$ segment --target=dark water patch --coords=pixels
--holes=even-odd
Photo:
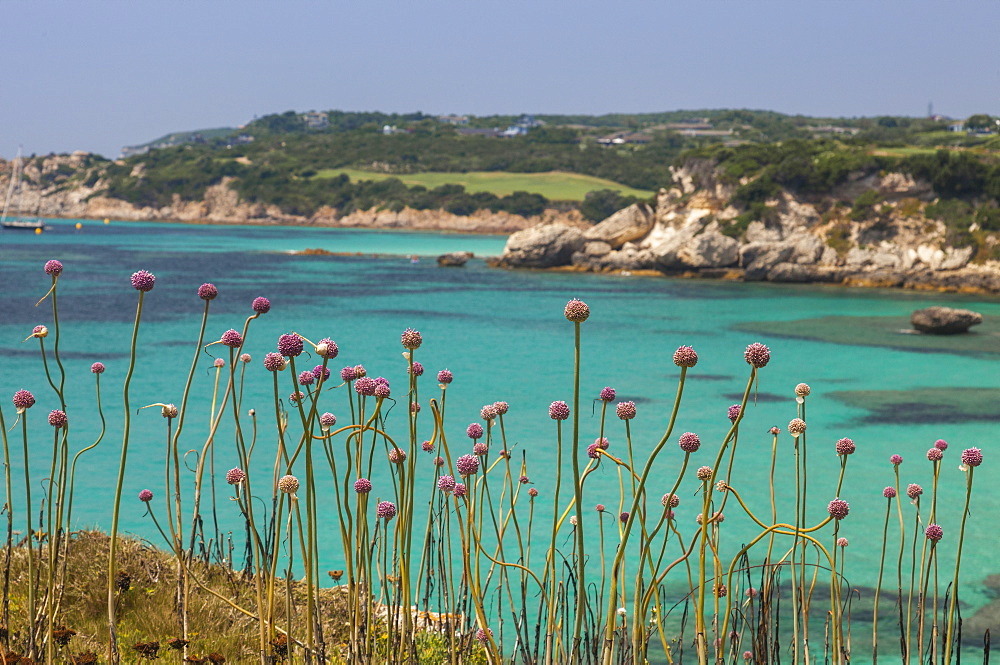
[[[689,381],[693,380],[702,381],[732,381],[736,379],[736,377],[732,375],[712,374],[702,374],[695,372],[689,372],[685,379]],[[672,374],[670,378],[674,378]]]
[[[0,347],[0,357],[11,358],[40,358],[40,353],[37,347],[29,349],[18,349],[7,347]],[[65,360],[94,360],[97,355],[93,352],[88,352],[65,350],[60,350],[60,359]],[[130,354],[117,352],[111,353],[101,351],[99,357],[103,362],[112,359],[128,358]],[[51,348],[46,348],[46,354],[50,363],[55,363],[54,355]]]
[[[736,330],[775,337],[810,340],[835,344],[880,347],[896,350],[993,357],[1000,353],[1000,316],[983,316],[983,323],[965,334],[947,335],[933,335],[914,333],[910,328],[908,316],[877,316],[869,317],[828,316],[790,321],[760,321],[746,322],[733,326]]]
[[[786,395],[781,395],[773,393],[763,392],[752,392],[747,403],[761,402],[770,403],[774,403],[790,401],[794,401],[794,398]],[[737,403],[741,402],[743,398],[743,392],[738,393],[727,393],[723,395],[727,400],[731,400]]]
[[[1000,388],[958,388],[925,388],[903,391],[831,391],[828,396],[846,405],[866,410],[868,414],[862,418],[862,422],[872,424],[920,424],[976,422],[1000,422],[1000,412],[995,408],[1000,399]]]

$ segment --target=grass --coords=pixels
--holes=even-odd
[[[461,184],[469,193],[488,192],[500,196],[510,195],[517,190],[540,194],[551,200],[562,201],[583,201],[588,192],[605,189],[618,190],[622,195],[649,198],[655,194],[651,191],[631,188],[609,180],[575,173],[556,171],[537,173],[477,172],[454,173],[446,172],[430,172],[407,174],[390,174],[340,168],[336,169],[324,169],[317,172],[314,178],[332,178],[344,173],[353,181],[370,180],[377,181],[395,177],[408,186],[420,185],[430,189],[447,184]]]

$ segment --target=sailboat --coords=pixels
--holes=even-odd
[[[18,211],[18,203],[20,195],[21,157],[21,147],[18,151],[12,163],[12,171],[5,201],[0,219],[0,227],[5,229],[24,230],[44,230],[48,228],[39,216],[33,219],[22,217]],[[13,209],[13,213],[10,217],[7,213]]]

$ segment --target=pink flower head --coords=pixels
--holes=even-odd
[[[176,418],[178,415],[178,408],[173,404],[165,404],[161,409],[161,413],[162,417],[167,418]]]
[[[940,525],[932,523],[925,530],[925,534],[926,538],[934,543],[936,543],[943,538],[943,529]]]
[[[424,452],[430,453],[434,451],[434,444],[429,440],[425,440],[427,441],[422,442],[421,447]]]
[[[332,359],[336,358],[339,353],[339,348],[335,341],[329,338],[322,338],[316,345],[316,350],[318,355],[323,358]]]
[[[461,476],[468,476],[476,473],[479,468],[479,459],[473,455],[467,454],[458,457],[456,461],[456,468]]]
[[[433,462],[436,467],[440,467],[444,465],[446,463],[445,462],[444,458],[440,456],[436,456],[433,461]]]
[[[280,353],[270,352],[265,355],[263,362],[264,366],[268,371],[277,372],[285,369],[285,361],[283,357]]]
[[[410,411],[413,413],[419,413],[421,409],[421,405],[417,402],[411,402],[410,407]]]
[[[636,407],[634,401],[626,401],[616,404],[616,415],[623,420],[630,420],[636,417]]]
[[[948,448],[948,444],[944,439],[939,439],[934,442],[934,447],[942,451],[946,450]]]
[[[533,498],[537,497],[539,492],[537,488],[533,487],[528,489],[528,493],[529,497]]]
[[[601,401],[608,402],[615,400],[616,393],[615,389],[611,387],[605,387],[600,391],[599,398]]]
[[[391,463],[396,464],[400,464],[405,461],[406,457],[406,452],[399,448],[394,447],[389,449],[388,454],[388,459]]]
[[[746,349],[744,355],[746,362],[755,368],[760,369],[767,365],[770,359],[770,351],[767,346],[758,342],[756,342],[749,345]]]
[[[493,635],[493,631],[489,628],[483,629],[484,628],[479,628],[476,633],[476,638],[482,645],[487,646],[489,642]]]
[[[519,478],[519,483],[522,484],[526,484],[530,482],[529,476],[525,475],[521,475]]]
[[[906,491],[907,495],[911,500],[915,500],[923,494],[923,489],[921,485],[917,484],[909,484]]]
[[[296,404],[305,398],[305,394],[300,391],[295,391],[289,395],[289,400],[292,404]]]
[[[380,383],[376,382],[375,388],[374,395],[378,398],[384,399],[389,397],[391,392],[388,383]]]
[[[311,372],[313,376],[317,381],[321,379],[324,381],[329,379],[331,373],[329,368],[325,367],[322,365],[316,365]]]
[[[856,445],[852,439],[845,437],[838,440],[835,447],[837,455],[843,456],[853,454],[856,450]]]
[[[367,376],[367,372],[363,365],[358,365],[354,366],[355,378],[359,378]]]
[[[278,481],[278,489],[285,494],[293,494],[298,491],[300,484],[298,479],[292,475],[284,475]]]
[[[673,360],[674,364],[680,367],[689,368],[694,367],[698,361],[698,356],[695,350],[690,346],[682,345],[673,353]]]
[[[727,416],[731,422],[735,423],[737,419],[739,419],[741,411],[741,404],[735,404],[728,407]]]
[[[342,380],[346,382],[355,380],[356,378],[355,370],[353,366],[348,366],[343,368],[340,372],[340,376]]]
[[[364,478],[360,478],[355,481],[353,486],[356,493],[361,494],[365,494],[369,493],[372,489],[372,483],[368,479]]]
[[[509,404],[505,401],[498,401],[494,402],[493,406],[498,416],[505,415],[509,410]]]
[[[476,442],[473,447],[473,454],[477,456],[483,456],[488,454],[488,445],[483,442]]]
[[[595,509],[598,513],[602,513],[606,511],[606,506],[603,504],[596,504]]]
[[[743,652],[742,656],[745,661],[749,661],[753,659],[753,654],[751,650],[747,650]]]
[[[63,265],[60,261],[56,260],[50,260],[45,263],[44,268],[45,273],[49,275],[54,277],[58,277],[63,270]]]
[[[769,433],[775,436],[779,435],[781,430],[780,429],[780,428],[776,426],[772,426],[769,430]]]
[[[468,437],[474,440],[478,439],[482,437],[484,433],[483,427],[477,423],[471,423],[467,428],[466,432]]]
[[[327,428],[333,427],[337,421],[335,414],[329,412],[325,412],[319,417],[319,421],[322,427]]]
[[[849,505],[847,501],[838,498],[831,501],[828,505],[828,512],[835,520],[840,520],[846,517],[849,512]]]
[[[796,437],[797,437],[805,433],[806,429],[806,425],[805,421],[799,418],[794,418],[789,422],[788,429],[789,433]]]
[[[599,447],[597,443],[593,443],[587,446],[587,454],[589,458],[595,459],[599,459],[600,455],[598,451]]]
[[[690,432],[686,432],[679,437],[678,444],[681,449],[687,453],[693,453],[697,451],[701,445],[700,440],[697,434]]]
[[[150,489],[145,489],[140,491],[138,495],[139,500],[146,503],[150,502],[153,498],[153,493]]]
[[[216,358],[213,362],[213,366],[217,368],[221,368],[225,367],[225,360],[222,358]]]
[[[493,404],[488,404],[481,407],[480,415],[482,419],[486,421],[490,421],[494,419],[498,415],[495,408]]]
[[[724,597],[728,594],[728,590],[725,584],[713,584],[713,590],[716,596],[720,598]]]
[[[365,376],[356,380],[354,387],[357,394],[365,396],[374,396],[377,385],[372,378]]]
[[[603,450],[607,450],[610,446],[609,440],[605,437],[600,437],[595,440],[594,444],[598,447]]]
[[[264,297],[256,297],[251,304],[252,310],[259,314],[267,313],[270,310],[271,304],[268,298]]]
[[[509,460],[511,457],[511,453],[510,451],[505,449],[501,449],[498,454],[500,458]]]
[[[246,478],[246,473],[239,467],[228,470],[226,474],[226,480],[229,485],[236,485],[242,483]]]
[[[883,491],[883,496],[888,499],[896,498],[897,494],[897,490],[892,486],[886,486]]]
[[[442,369],[437,374],[437,379],[438,383],[443,384],[450,384],[453,380],[453,373],[447,369]]]
[[[453,476],[449,475],[443,475],[438,478],[437,486],[439,490],[445,492],[449,492],[453,491],[456,485],[456,482]]]
[[[456,483],[456,484],[453,490],[454,497],[460,498],[465,496],[467,492],[467,486],[463,483]],[[532,493],[529,489],[529,495]]]
[[[279,337],[277,345],[278,353],[286,357],[296,357],[302,353],[304,346],[302,338],[295,334],[283,334]]]
[[[795,386],[794,391],[797,397],[806,397],[811,393],[811,389],[809,385],[805,383],[800,383]]]
[[[414,350],[420,347],[422,343],[422,336],[419,332],[411,328],[406,328],[401,335],[401,342],[404,347],[410,350]]]
[[[702,481],[706,481],[710,479],[712,475],[713,471],[711,467],[707,466],[701,466],[696,472],[696,477]]]
[[[668,493],[663,495],[661,499],[661,503],[664,507],[668,506],[672,508],[678,506],[680,501],[679,497],[676,494]]]
[[[555,401],[550,404],[549,411],[549,418],[556,420],[566,420],[570,414],[569,406],[563,401]]]
[[[895,466],[900,465],[903,461],[903,456],[896,454],[890,455],[890,462]]]
[[[983,456],[981,450],[976,447],[972,447],[963,451],[961,455],[962,463],[969,467],[977,467],[983,462]]]
[[[243,345],[243,339],[241,334],[234,329],[231,329],[222,334],[220,341],[226,346],[233,348],[237,348]]]
[[[218,289],[214,284],[208,283],[203,283],[198,289],[197,293],[200,298],[207,301],[215,299],[218,295]]]
[[[942,450],[935,447],[933,447],[927,450],[926,456],[928,460],[934,462],[939,461],[943,458],[943,454]]]
[[[630,517],[630,513],[626,511],[621,513],[620,512],[619,518],[622,523],[626,523]]]
[[[242,353],[239,359],[244,363],[250,363],[252,359],[251,355],[248,353]]]
[[[131,275],[131,283],[134,288],[141,292],[147,292],[153,289],[155,282],[155,276],[151,273],[145,270],[139,270]]]
[[[34,405],[35,399],[31,392],[22,389],[14,393],[13,398],[13,403],[16,409],[20,411],[27,409]]]
[[[52,410],[48,416],[48,423],[55,428],[67,427],[68,419],[67,414],[61,410]]]
[[[411,366],[408,366],[407,371],[417,377],[421,376],[424,372],[424,367],[421,363],[414,361]]]
[[[839,547],[843,548],[848,547],[849,543],[848,539],[844,537],[837,538],[836,545]]]
[[[746,596],[749,598],[754,598],[758,597],[759,593],[758,589],[753,587],[749,587],[746,591]]]
[[[388,521],[394,518],[397,513],[397,509],[394,503],[387,501],[381,501],[376,508],[376,517]]]
[[[578,323],[586,321],[590,314],[589,305],[578,299],[571,299],[566,305],[564,311],[565,317],[570,321]]]
[[[104,364],[100,362],[94,362],[91,367],[91,372],[95,374],[100,374],[104,373],[105,369],[106,369]]]
[[[43,325],[37,325],[33,328],[31,337],[42,338],[47,337],[49,332],[47,327]]]

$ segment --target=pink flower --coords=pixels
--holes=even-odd
[[[673,359],[674,364],[680,367],[690,368],[695,366],[698,361],[698,356],[695,350],[690,346],[684,346],[682,345],[674,352]]]
[[[895,488],[891,486],[886,486],[883,491],[883,496],[888,499],[896,498],[897,492]]]
[[[58,277],[63,270],[63,265],[60,261],[56,260],[50,260],[45,263],[44,268],[45,273],[49,275],[54,277]]]
[[[564,316],[570,321],[578,323],[586,321],[590,314],[589,305],[578,299],[571,299],[566,305],[564,309]]]
[[[983,456],[981,450],[975,447],[973,447],[963,451],[961,455],[962,463],[969,467],[977,467],[983,462]]]
[[[104,364],[100,362],[94,362],[91,367],[91,372],[95,374],[100,374],[104,373],[105,369],[106,369]]]
[[[599,398],[602,401],[609,402],[614,400],[616,395],[615,389],[611,387],[605,387],[600,391]]]
[[[212,300],[218,296],[218,289],[214,284],[208,283],[203,283],[198,289],[197,293],[200,298],[207,301]]]
[[[799,418],[794,418],[789,422],[788,429],[789,433],[796,437],[800,436],[800,435],[805,433],[806,429],[806,422]]]
[[[52,410],[48,416],[48,423],[56,429],[66,427],[68,420],[67,414],[61,410]]]
[[[234,329],[231,329],[222,334],[220,341],[226,346],[233,348],[237,348],[243,345],[243,339],[241,333],[240,333]]]
[[[31,392],[22,389],[15,392],[13,399],[13,403],[16,409],[20,411],[27,409],[34,405],[35,399]]]
[[[690,432],[686,432],[679,437],[678,444],[682,450],[688,453],[694,453],[700,448],[700,439],[697,434]]]
[[[304,346],[302,338],[295,334],[284,334],[279,337],[277,345],[278,353],[286,357],[296,357],[302,353]]]
[[[549,408],[549,415],[551,419],[558,420],[566,420],[570,414],[569,406],[563,401],[553,401]]]
[[[838,498],[831,501],[828,506],[828,512],[835,520],[840,520],[846,517],[849,512],[849,505],[847,501]]]
[[[410,350],[414,350],[420,347],[422,343],[422,336],[419,332],[411,328],[406,328],[401,336],[401,342],[404,347]]]
[[[934,543],[936,543],[943,538],[943,529],[940,525],[932,523],[925,530],[925,534],[926,538]]]
[[[233,468],[226,472],[226,480],[229,485],[236,485],[242,483],[246,478],[246,473],[240,468]]]
[[[450,384],[453,380],[453,373],[447,369],[442,369],[437,374],[437,379],[438,383],[443,384]]]
[[[132,287],[141,292],[147,292],[153,289],[155,282],[155,276],[151,273],[145,270],[139,270],[131,276]]]
[[[482,437],[484,433],[483,427],[477,423],[471,423],[467,428],[466,432],[468,437],[474,440]]]
[[[630,420],[636,417],[636,407],[634,401],[626,401],[616,404],[616,415],[623,420]]]
[[[377,517],[388,521],[394,518],[397,513],[397,509],[394,503],[387,501],[382,501],[377,505],[376,512]]]
[[[259,314],[267,313],[270,310],[271,304],[268,298],[262,297],[258,297],[253,300],[251,304],[252,310]]]
[[[153,498],[153,493],[150,489],[145,489],[140,491],[138,495],[139,500],[146,503],[150,502]]]
[[[456,463],[456,468],[461,476],[468,476],[476,473],[479,468],[479,461],[477,457],[473,455],[466,454],[457,458]]]
[[[836,453],[841,456],[854,454],[856,447],[854,441],[849,438],[845,437],[838,440],[836,444]]]
[[[916,500],[923,493],[923,489],[921,485],[917,484],[908,484],[906,491],[907,496],[912,500]]]

